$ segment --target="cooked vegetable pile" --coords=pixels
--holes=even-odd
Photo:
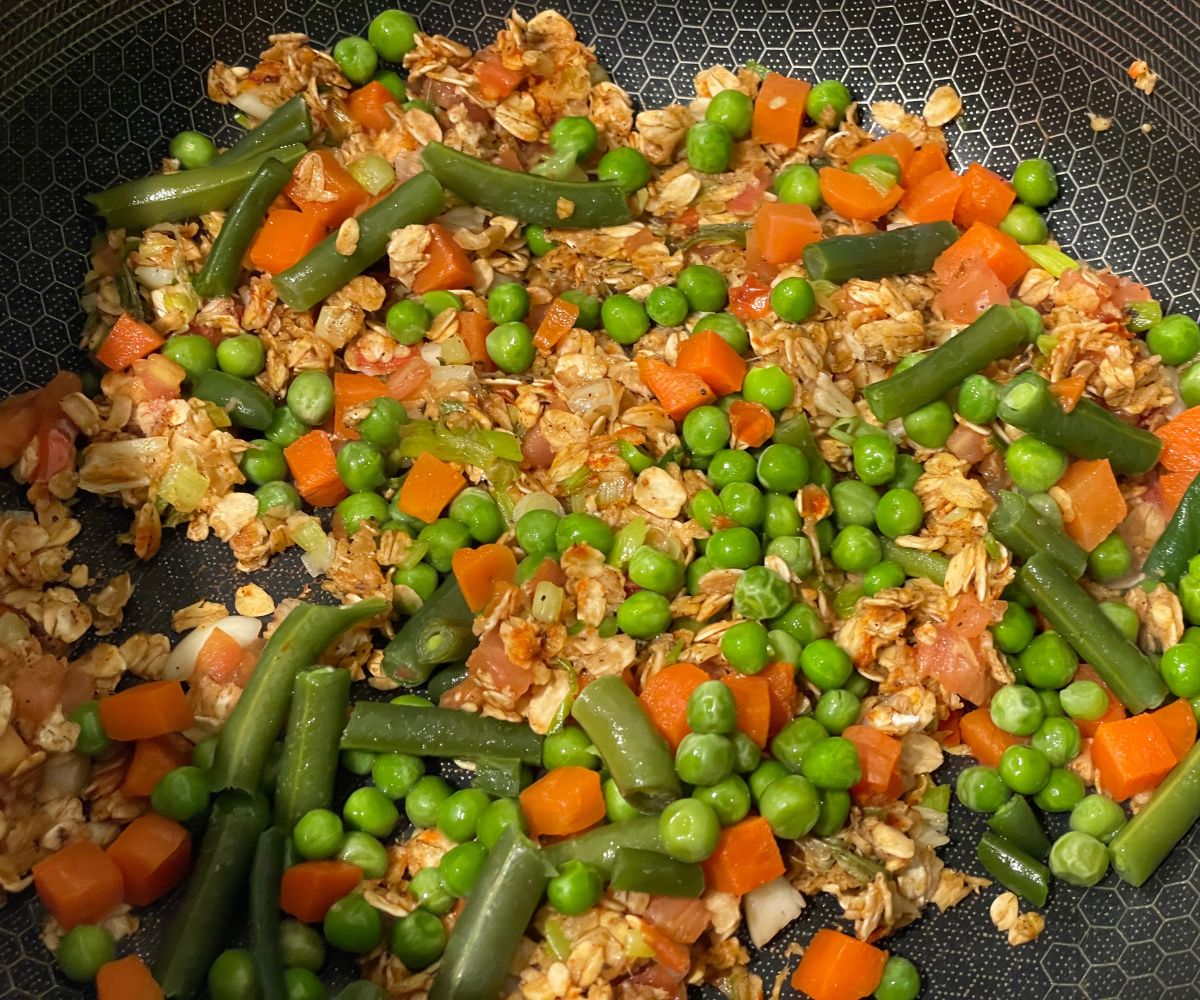
[[[193,130],[175,136],[161,172],[89,196],[103,223],[84,294],[95,369],[0,403],[0,459],[28,489],[35,517],[0,517],[1,703],[0,768],[10,832],[0,869],[16,882],[31,872],[62,973],[108,1000],[198,996],[300,1000],[322,997],[327,948],[355,956],[362,976],[340,998],[683,998],[689,984],[715,983],[734,1000],[766,996],[749,956],[802,914],[805,894],[834,894],[851,928],[812,928],[790,985],[814,1000],[911,1000],[921,989],[916,967],[881,946],[930,902],[944,910],[997,882],[991,913],[1014,946],[1036,939],[1051,895],[1054,880],[1091,887],[1109,874],[1141,887],[1200,816],[1200,326],[1162,311],[1145,286],[1069,257],[1050,238],[1043,213],[1060,188],[1047,159],[1025,159],[1008,180],[979,163],[952,170],[943,129],[962,108],[952,87],[937,88],[920,115],[879,101],[869,135],[844,84],[792,79],[757,65],[700,72],[693,102],[638,113],[558,13],[510,19],[493,44],[475,53],[393,9],[327,53],[280,34],[255,68],[212,67],[208,95],[238,108],[244,135],[227,150]],[[134,511],[127,543],[149,560],[172,529],[224,542],[247,574],[294,548],[329,600],[239,585],[232,616],[216,593],[174,614],[181,641],[141,633],[70,658],[74,640],[119,627],[128,577],[81,601],[90,574],[66,569],[78,490]],[[975,875],[944,867],[952,786],[936,778],[946,754],[973,758],[952,781],[961,806],[988,816]],[[147,964],[138,955],[136,912],[179,888],[169,928]]]

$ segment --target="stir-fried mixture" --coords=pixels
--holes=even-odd
[[[890,932],[998,883],[991,916],[1014,946],[1037,938],[1053,881],[1144,883],[1200,814],[1200,628],[1200,520],[1200,373],[1197,323],[1162,311],[1143,285],[1068,257],[1049,238],[1041,211],[1059,192],[1050,162],[1026,159],[1007,180],[977,162],[953,169],[942,129],[962,108],[952,87],[938,87],[920,114],[876,102],[869,132],[843,83],[789,78],[760,65],[702,70],[692,102],[638,112],[559,13],[514,17],[481,52],[420,31],[409,14],[389,10],[327,54],[299,34],[277,35],[255,67],[212,66],[208,96],[236,108],[246,134],[225,151],[194,131],[176,136],[160,173],[90,196],[104,223],[85,284],[86,344],[101,375],[66,373],[0,408],[0,462],[26,485],[32,510],[0,517],[0,886],[37,889],[61,972],[111,1000],[163,997],[318,999],[328,950],[356,955],[362,975],[341,998],[683,998],[688,984],[717,984],[731,1000],[781,995],[747,965],[820,892],[841,904],[843,929],[805,928],[789,954],[790,986],[815,1000],[911,1000],[921,988],[913,963],[886,950]],[[168,532],[221,539],[247,574],[296,546],[315,588],[271,595],[249,577],[174,613],[175,638],[144,633],[70,652],[89,630],[103,639],[121,625],[130,576],[100,582],[70,558],[81,493],[132,511],[126,545],[151,560]],[[975,873],[944,866],[951,787],[936,777],[947,753],[975,758],[954,783],[961,804],[988,816]],[[185,884],[167,934],[147,965],[136,953],[139,910]]]

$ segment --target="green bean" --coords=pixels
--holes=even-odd
[[[1045,552],[1039,552],[1029,559],[1018,574],[1018,581],[1048,621],[1069,643],[1082,660],[1088,663],[1133,715],[1162,704],[1167,695],[1167,688],[1160,674],[1141,651],[1129,641],[1089,595]]]
[[[937,257],[958,238],[958,229],[951,222],[935,222],[908,226],[877,233],[839,236],[811,243],[804,249],[803,257],[810,279],[841,283],[854,278],[873,280],[893,275],[923,273],[931,270]]]
[[[575,700],[570,713],[587,733],[623,797],[637,809],[645,811],[658,810],[680,796],[680,786],[671,753],[664,739],[654,726],[638,699],[619,676],[607,676],[594,681],[585,687]]]
[[[215,161],[226,164],[254,156],[279,147],[299,143],[307,143],[313,136],[312,120],[305,97],[298,94],[281,104],[257,127],[243,135],[232,147],[217,156]]]
[[[1181,499],[1170,521],[1150,551],[1141,569],[1146,577],[1161,579],[1174,589],[1187,568],[1189,560],[1200,552],[1200,474],[1193,480]]]
[[[430,173],[420,173],[400,185],[390,195],[358,215],[359,236],[354,253],[343,255],[337,251],[337,232],[328,236],[297,263],[274,278],[273,284],[283,302],[294,310],[308,310],[340,289],[384,256],[392,232],[408,225],[427,222],[443,210],[444,195],[441,187]]]
[[[1026,852],[997,834],[989,832],[984,834],[977,847],[977,858],[989,875],[1006,888],[1038,907],[1046,905],[1049,890],[1050,874],[1048,867]]]
[[[661,853],[634,848],[624,848],[616,856],[610,881],[613,889],[681,898],[697,898],[704,892],[705,882],[703,870],[699,864],[680,861]]]
[[[992,362],[1014,354],[1024,343],[1024,328],[1013,310],[1007,306],[993,305],[986,310],[970,325],[929,353],[918,363],[886,379],[867,386],[863,393],[875,417],[884,423],[908,414],[942,397],[969,375],[979,372]]]
[[[426,692],[430,700],[437,704],[445,693],[466,679],[468,675],[468,669],[464,663],[445,668],[435,673],[427,683]]]
[[[496,797],[503,798],[515,798],[529,782],[530,775],[526,766],[520,760],[508,758],[485,758],[477,761],[472,781],[473,787],[479,788]]]
[[[628,222],[631,216],[626,196],[617,183],[610,181],[583,182],[557,181],[496,166],[450,148],[439,142],[430,142],[422,152],[422,161],[429,172],[444,186],[468,202],[500,215],[516,218],[522,222],[549,227],[575,229],[614,226]],[[558,214],[564,202],[571,206],[569,215]]]
[[[332,801],[339,757],[339,741],[345,722],[350,686],[350,671],[341,668],[322,667],[300,673],[295,680],[275,795],[275,821],[286,831],[291,831],[299,819],[312,809],[329,807]]]
[[[413,687],[425,683],[437,666],[464,659],[479,642],[473,631],[474,615],[467,606],[453,575],[449,575],[434,594],[401,628],[384,649],[383,668],[389,677],[406,687]]]
[[[495,1000],[500,997],[513,960],[530,920],[541,901],[548,879],[548,868],[539,850],[517,829],[510,827],[490,851],[451,935],[430,992],[430,1000]]]
[[[989,527],[995,537],[1015,555],[1027,560],[1037,552],[1044,551],[1076,580],[1083,575],[1087,567],[1087,552],[1055,525],[1041,517],[1025,497],[1010,491],[1000,491],[998,504],[989,521]]]
[[[108,228],[141,229],[164,222],[178,222],[209,212],[227,209],[251,182],[263,162],[274,158],[288,168],[293,167],[306,152],[304,145],[292,144],[229,162],[220,158],[208,166],[169,174],[158,174],[124,183],[86,197],[104,218]]]
[[[510,759],[537,766],[541,760],[542,739],[528,725],[450,709],[369,702],[358,702],[353,709],[341,741],[342,750],[365,750],[375,752],[396,752],[442,758],[474,760],[487,759]]]
[[[251,870],[249,889],[249,905],[251,944],[259,991],[262,1000],[287,1000],[287,991],[283,975],[284,967],[280,942],[280,919],[279,896],[288,836],[280,827],[270,827],[259,836]]]
[[[1091,459],[1107,459],[1115,472],[1138,475],[1149,471],[1157,461],[1163,442],[1155,435],[1123,420],[1102,406],[1085,398],[1080,399],[1069,413],[1064,411],[1044,379],[1026,372],[1021,378],[1011,383],[1000,400],[999,415],[1001,420],[1078,458]]]
[[[1109,847],[1112,864],[1119,877],[1134,886],[1142,886],[1200,817],[1200,743],[1197,743],[1159,785],[1148,803],[1116,834]]]
[[[1013,795],[986,820],[991,830],[1020,849],[1043,861],[1049,856],[1051,844],[1026,798],[1021,795]]]
[[[209,772],[209,782],[214,789],[236,788],[249,792],[258,788],[268,752],[279,733],[288,709],[296,676],[301,669],[314,663],[331,643],[349,628],[384,612],[387,608],[385,600],[376,598],[341,607],[300,604],[278,625],[264,646],[255,669],[220,735],[213,765]]]
[[[949,565],[949,560],[938,553],[900,546],[890,539],[882,538],[880,542],[883,559],[897,563],[909,577],[925,578],[943,586]]]
[[[191,381],[191,393],[193,397],[212,403],[226,411],[234,425],[264,432],[270,426],[275,408],[269,396],[254,382],[213,368],[196,376]]]
[[[574,837],[558,841],[543,851],[547,860],[554,868],[561,868],[566,861],[573,860],[581,861],[600,872],[606,879],[611,878],[617,859],[622,852],[633,849],[663,853],[664,847],[659,830],[659,818],[655,815],[625,820],[600,826]]]
[[[269,207],[291,176],[291,170],[276,159],[268,158],[262,164],[249,184],[232,205],[201,269],[191,282],[196,291],[203,297],[220,297],[230,295],[236,286],[242,267],[242,261],[263,221]]]
[[[154,975],[167,997],[190,998],[203,989],[209,968],[219,952],[241,903],[251,871],[257,839],[268,826],[269,809],[264,797],[234,790],[222,793],[214,803],[195,864],[182,902],[176,910],[156,954],[153,966]]]

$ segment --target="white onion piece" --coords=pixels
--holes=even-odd
[[[41,773],[42,788],[56,793],[62,796],[72,798],[78,795],[86,785],[90,772],[90,759],[80,754],[72,752],[50,756],[43,765]]]
[[[232,98],[231,103],[241,111],[252,118],[259,119],[267,119],[275,109],[264,102],[260,95],[261,88],[253,88],[242,91]]]
[[[592,382],[583,383],[572,388],[566,394],[566,402],[571,411],[583,417],[585,421],[598,414],[613,420],[618,415],[620,398],[622,387],[609,379],[600,379]]]
[[[176,281],[176,272],[174,268],[147,266],[135,267],[135,273],[140,283],[151,289],[160,289],[172,284]]]
[[[757,947],[762,947],[801,913],[804,907],[803,897],[787,879],[781,876],[746,894],[743,901],[747,927],[753,944]]]
[[[443,365],[432,370],[430,377],[431,385],[440,386],[451,383],[465,383],[469,384],[477,381],[476,371],[472,365]]]
[[[169,655],[164,668],[163,679],[174,680],[187,680],[192,674],[197,656],[214,629],[218,627],[241,646],[245,647],[258,638],[263,624],[258,619],[241,616],[229,616],[212,624],[201,626],[193,630],[176,645]]]
[[[315,548],[302,554],[301,559],[302,564],[311,577],[315,578],[323,574],[332,563],[334,552],[334,543],[332,538],[326,536],[324,548]]]
[[[424,361],[432,367],[436,368],[441,363],[441,347],[440,343],[430,341],[426,341],[419,350],[419,354]]]
[[[515,503],[513,511],[513,522],[518,521],[525,514],[535,510],[548,510],[561,517],[563,513],[563,509],[559,501],[549,494],[543,491],[535,491],[523,496]]]

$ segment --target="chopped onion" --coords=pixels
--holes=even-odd
[[[624,476],[620,475],[601,480],[596,492],[597,505],[602,508],[624,501],[631,492],[633,485],[632,481]]]
[[[151,289],[163,288],[174,283],[176,279],[176,270],[172,267],[141,266],[134,269],[134,273],[141,284]]]
[[[86,785],[90,774],[90,759],[80,754],[69,752],[50,756],[43,765],[41,773],[42,788],[71,799],[78,795]]]
[[[262,624],[256,619],[243,616],[228,616],[214,623],[198,627],[186,635],[174,648],[169,655],[164,666],[163,679],[172,680],[187,680],[192,674],[198,654],[208,640],[214,629],[219,628],[242,647],[246,647],[260,635]]]
[[[548,510],[562,517],[563,509],[557,499],[543,491],[535,491],[525,495],[514,504],[513,517],[514,523],[525,514],[535,510]]]
[[[474,368],[469,364],[447,364],[433,369],[430,376],[430,385],[436,387],[440,387],[455,383],[470,385],[477,381],[477,376]]]
[[[326,535],[323,547],[317,548],[311,551],[306,551],[301,557],[302,564],[311,577],[318,577],[327,570],[332,563],[334,554],[334,541]]]
[[[752,942],[757,947],[763,947],[781,930],[800,915],[805,905],[802,895],[782,876],[753,890],[744,897],[744,911],[748,929]]]
[[[441,357],[447,366],[468,366],[472,360],[470,352],[461,336],[455,333],[441,341]]]
[[[172,462],[159,484],[158,498],[182,513],[190,513],[198,507],[210,485],[210,479],[196,469],[189,459]]]
[[[595,381],[582,383],[569,390],[566,394],[566,402],[571,411],[586,419],[598,415],[602,415],[609,419],[615,419],[619,412],[619,405],[622,387],[608,379],[600,379]]]
[[[231,101],[239,110],[254,119],[267,119],[272,113],[274,108],[266,103],[260,96],[264,88],[252,88],[240,92],[233,97]]]
[[[14,612],[6,611],[0,615],[0,647],[9,647],[29,638],[30,632],[24,620]]]
[[[289,529],[291,540],[307,552],[318,552],[323,551],[327,537],[318,518],[310,516],[299,521]]]
[[[441,347],[440,343],[430,341],[426,341],[422,345],[419,350],[420,357],[431,367],[436,369],[441,360]]]
[[[558,621],[562,607],[564,594],[562,588],[550,581],[544,580],[539,582],[535,590],[532,603],[532,617],[539,621],[547,624]]]

